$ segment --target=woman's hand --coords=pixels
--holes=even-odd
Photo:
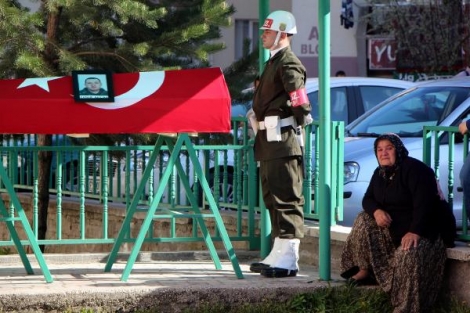
[[[418,245],[420,238],[420,236],[416,234],[409,232],[402,237],[401,244],[403,250],[409,250],[412,248],[416,248]]]
[[[379,209],[377,209],[374,213],[374,217],[376,222],[378,226],[383,227],[389,227],[392,221],[392,220],[389,214],[383,210]]]
[[[463,135],[468,131],[466,123],[466,121],[462,121],[459,125],[458,128],[459,126],[459,130],[462,135]]]

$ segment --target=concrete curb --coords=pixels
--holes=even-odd
[[[296,295],[306,293],[310,293],[321,288],[327,288],[325,284],[321,286],[317,284],[306,285],[300,286],[277,286],[262,288],[217,288],[213,287],[205,288],[194,288],[190,287],[177,289],[165,289],[130,291],[121,291],[110,293],[99,293],[85,292],[54,294],[45,296],[30,296],[0,295],[1,312],[19,312],[23,313],[42,312],[84,312],[85,309],[103,313],[108,312],[137,312],[141,311],[148,312],[171,313],[190,312],[189,309],[216,308],[240,307],[246,305],[254,305],[269,301],[284,303]]]

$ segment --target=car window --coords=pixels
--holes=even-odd
[[[359,86],[360,93],[363,100],[364,113],[369,110],[386,99],[399,92],[403,90],[402,88],[389,87],[379,86]]]
[[[311,110],[310,114],[311,114],[313,119],[316,120],[320,119],[319,118],[319,114],[318,95],[318,91],[316,91],[308,94],[309,101],[311,105]]]
[[[347,124],[348,116],[348,105],[347,100],[346,87],[337,87],[329,89],[331,90],[330,96],[331,110],[331,121],[343,121]],[[319,120],[319,110],[318,95],[318,91],[308,93],[308,97],[311,104],[311,114],[314,120]]]
[[[413,137],[422,136],[422,130],[424,126],[435,126],[448,115],[451,111],[468,97],[468,89],[455,87],[435,87],[431,88],[418,88],[391,101],[370,113],[361,120],[356,123],[349,131],[352,135],[362,136],[379,134],[387,132],[393,132],[398,134],[403,137]]]
[[[332,88],[331,91],[331,120],[336,121],[344,121],[347,125],[348,115],[348,107],[347,96],[345,87],[339,87],[337,88]]]

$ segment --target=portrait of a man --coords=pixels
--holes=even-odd
[[[106,71],[92,70],[85,71],[76,71],[72,72],[72,75],[75,101],[80,102],[114,102],[114,97],[112,81],[112,77],[110,73]]]
[[[108,95],[108,91],[106,89],[102,88],[103,85],[100,78],[96,77],[89,77],[84,80],[84,86],[85,87],[80,90],[80,95],[102,95],[106,96]]]

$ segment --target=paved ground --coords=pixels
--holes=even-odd
[[[45,255],[48,267],[54,279],[53,283],[47,283],[33,255],[29,258],[35,271],[34,275],[27,275],[18,256],[0,256],[0,312],[79,312],[83,308],[89,308],[101,312],[129,312],[151,308],[158,308],[158,312],[180,312],[204,303],[219,303],[222,296],[227,303],[248,303],[270,298],[282,301],[293,294],[311,291],[317,288],[344,283],[333,274],[330,281],[321,281],[318,272],[314,267],[302,266],[298,277],[276,279],[266,278],[249,271],[249,263],[253,262],[252,254],[238,254],[244,278],[237,278],[230,262],[222,260],[223,270],[216,270],[213,263],[205,252],[191,252],[187,253],[141,253],[127,281],[121,281],[122,272],[126,264],[125,256],[113,265],[111,272],[104,272],[106,254],[60,255]]]

